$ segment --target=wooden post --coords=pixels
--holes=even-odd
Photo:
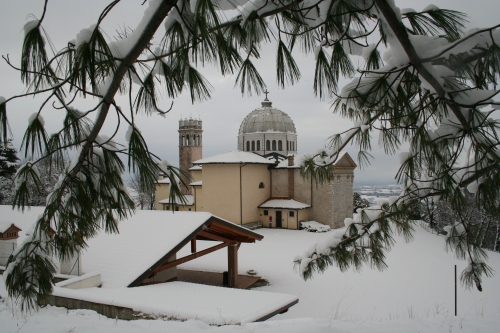
[[[455,264],[454,268],[455,278],[455,316],[457,316],[457,267]]]
[[[195,236],[192,240],[191,238],[191,253],[196,253],[196,238]]]
[[[228,283],[229,287],[236,287],[237,282],[238,270],[238,248],[239,248],[238,244],[232,244],[228,246]]]

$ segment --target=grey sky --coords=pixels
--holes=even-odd
[[[215,88],[211,100],[192,105],[186,92],[175,101],[173,110],[164,118],[157,116],[139,116],[138,126],[147,140],[151,150],[174,165],[178,163],[178,138],[177,127],[179,118],[199,117],[203,120],[204,136],[203,155],[207,156],[236,149],[237,135],[240,123],[248,113],[260,106],[263,96],[242,96],[238,88],[233,88],[236,75],[223,77],[213,68],[199,68]],[[329,136],[349,128],[350,122],[332,114],[330,107],[331,100],[321,101],[313,95],[314,56],[305,57],[296,54],[302,75],[300,83],[282,90],[278,88],[275,78],[275,44],[271,44],[262,51],[262,58],[256,64],[270,91],[269,98],[275,107],[289,114],[297,127],[299,153],[312,152],[323,146]],[[95,23],[106,1],[49,0],[48,14],[43,24],[57,50],[61,48],[81,30]],[[30,13],[37,17],[41,16],[44,0],[1,0],[2,8],[0,12],[0,54],[9,55],[13,63],[19,65],[23,34],[22,29]],[[486,0],[471,1],[459,0],[440,0],[432,2],[407,1],[395,1],[399,7],[420,10],[432,3],[439,7],[463,11],[470,16],[470,27],[483,27],[499,24],[500,1]],[[116,31],[126,26],[134,27],[142,15],[143,9],[140,5],[144,0],[123,0],[104,21],[103,30],[111,37],[116,35]],[[8,113],[15,145],[19,148],[29,115],[38,110],[40,99],[25,98],[8,104]],[[376,158],[367,170],[356,172],[357,179],[393,178],[399,165],[397,157],[384,155],[376,145],[372,153]],[[19,73],[0,60],[0,96],[9,97],[23,92]],[[58,129],[62,121],[61,111],[53,110],[49,106],[44,113],[48,133]],[[160,105],[166,109],[170,106],[171,100],[165,97]],[[125,109],[128,105],[124,97],[118,97],[119,102]],[[110,117],[107,135],[111,134],[113,121]],[[356,149],[352,147],[347,149],[355,159]],[[77,106],[82,111],[92,103]],[[124,141],[123,130],[118,139]]]

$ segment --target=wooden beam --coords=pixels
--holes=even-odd
[[[208,225],[209,229],[219,230],[223,230],[225,233],[229,234],[233,237],[236,235],[241,236],[250,240],[254,241],[255,239],[255,238],[251,236],[243,230],[239,230],[238,228],[231,227],[224,224],[218,221],[214,220]],[[258,235],[261,236],[256,239],[262,240],[262,236]],[[247,231],[251,232],[250,230]]]
[[[224,242],[231,243],[235,243],[235,241],[224,237],[219,235],[214,234],[201,230],[197,235],[214,240]]]
[[[217,245],[201,251],[184,257],[173,261],[167,262],[164,264],[155,269],[152,273],[157,273],[167,269],[197,258],[215,251],[228,246],[231,245],[228,243],[224,243]]]
[[[191,253],[196,253],[196,237],[195,237],[191,239]]]
[[[238,244],[232,244],[228,246],[228,283],[229,287],[236,287],[238,274],[238,248],[239,248]]]

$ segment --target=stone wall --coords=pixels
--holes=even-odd
[[[341,173],[335,173],[333,184],[333,220],[330,226],[333,228],[339,228],[344,226],[344,219],[347,217],[352,217],[353,213],[353,181],[354,177],[352,172],[347,172],[345,171]]]
[[[288,195],[288,173],[287,175],[288,170],[286,169],[270,169],[272,178],[271,185],[272,186],[271,191],[271,197],[287,197]]]
[[[50,305],[61,307],[64,307],[68,309],[83,309],[92,310],[105,316],[109,318],[118,319],[128,320],[132,320],[140,318],[140,313],[133,310],[134,309],[129,308],[106,304],[75,299],[56,296],[50,295],[43,299],[39,299],[37,303],[41,306]]]
[[[311,220],[326,224],[333,228],[333,187],[331,183],[325,183],[316,185],[313,181],[312,188],[312,193],[313,197],[312,202],[312,207],[310,216]]]

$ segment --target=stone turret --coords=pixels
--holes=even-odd
[[[189,169],[193,166],[192,162],[202,158],[202,142],[203,144],[202,135],[202,121],[198,119],[189,118],[191,119],[181,119],[179,122],[179,166],[182,171],[189,173]],[[182,192],[185,194],[191,194],[192,190],[190,186],[182,186]],[[190,181],[186,176],[181,179],[188,185],[189,185]]]

